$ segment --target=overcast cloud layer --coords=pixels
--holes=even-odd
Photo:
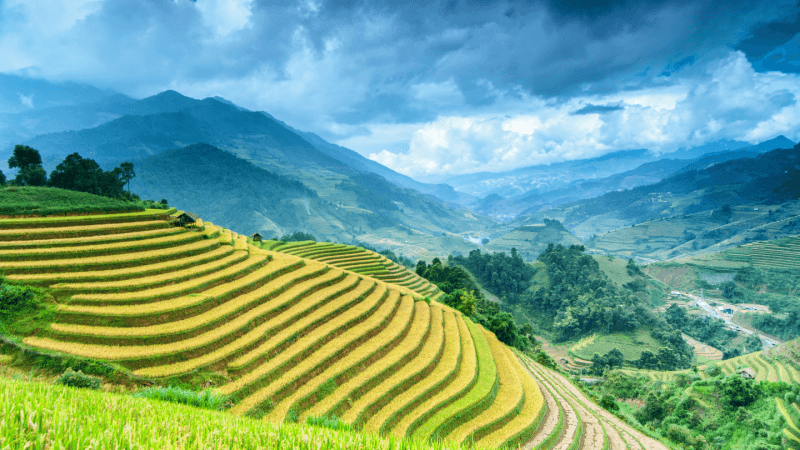
[[[643,5],[625,0],[598,6],[573,1],[507,2],[448,1],[428,2],[299,1],[294,3],[251,0],[0,0],[0,72],[23,73],[48,79],[83,81],[141,98],[170,88],[197,98],[219,95],[252,110],[265,110],[297,128],[312,131],[408,175],[425,178],[435,175],[506,170],[522,166],[595,156],[629,147],[667,151],[727,138],[758,142],[781,134],[800,141],[800,34],[798,1],[659,1]],[[20,92],[20,101],[33,105],[36,100]]]

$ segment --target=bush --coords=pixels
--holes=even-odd
[[[320,427],[327,428],[338,431],[353,431],[352,427],[348,424],[339,420],[339,419],[335,417],[323,417],[311,416],[307,418],[306,423],[309,425]]]
[[[74,372],[71,368],[67,368],[65,372],[55,380],[55,384],[79,388],[85,388],[99,390],[102,388],[102,380],[98,377],[87,375],[80,371]]]
[[[218,394],[207,388],[201,391],[196,391],[173,386],[166,387],[152,387],[143,389],[133,394],[134,397],[165,401],[175,403],[206,409],[215,410],[220,410],[225,408],[228,398]]]

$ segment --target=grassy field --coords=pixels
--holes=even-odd
[[[231,436],[213,438],[255,448],[237,426],[263,437],[251,424],[264,423],[233,417],[241,414],[277,423],[304,420],[328,420],[400,437],[413,435],[422,442],[433,438],[459,444],[477,441],[493,447],[509,442],[522,443],[535,435],[544,406],[538,386],[494,335],[437,301],[439,288],[381,256],[354,246],[309,242],[291,243],[265,242],[254,247],[245,237],[206,222],[188,229],[170,227],[168,214],[176,211],[147,210],[134,213],[0,220],[0,229],[19,247],[0,252],[0,268],[6,270],[8,283],[41,285],[54,298],[50,324],[27,336],[13,336],[18,356],[24,351],[97,361],[133,380],[143,378],[162,385],[179,384],[195,388],[208,387],[233,402],[225,420],[232,421]],[[153,433],[131,422],[131,430],[113,426],[103,445],[126,446]],[[65,447],[83,446],[87,442],[79,420],[56,430],[69,438]],[[201,429],[182,448],[209,444],[211,427]],[[169,423],[155,442],[173,445]],[[284,432],[270,427],[272,434]]]
[[[63,448],[70,449],[107,448],[197,449],[220,448],[275,449],[390,449],[394,450],[441,449],[456,449],[461,447],[451,444],[434,444],[424,441],[382,437],[372,434],[335,430],[305,425],[279,425],[221,412],[202,410],[186,406],[126,396],[31,382],[16,381],[0,378],[0,438],[4,449],[25,449]]]
[[[0,188],[0,216],[42,216],[76,214],[141,211],[145,209],[145,202],[136,202],[93,195],[87,193],[55,188],[47,188],[22,186]]]
[[[570,354],[575,357],[585,360],[590,360],[594,354],[604,355],[615,348],[618,348],[623,354],[626,361],[631,362],[639,359],[643,351],[648,350],[656,354],[662,345],[650,335],[649,330],[644,329],[640,329],[631,333],[614,333],[606,335],[600,334],[596,334],[581,340],[570,348]]]

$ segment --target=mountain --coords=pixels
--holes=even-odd
[[[471,195],[459,192],[447,184],[434,184],[422,183],[407,176],[394,171],[374,161],[369,159],[354,151],[326,141],[314,133],[297,130],[268,114],[263,113],[300,136],[326,155],[338,160],[361,172],[374,173],[383,177],[392,183],[400,187],[417,190],[422,193],[431,195],[446,202],[464,206],[474,202],[478,199]]]
[[[579,238],[588,239],[586,245],[596,250],[624,257],[637,256],[647,259],[657,260],[721,249],[754,240],[772,239],[788,235],[800,233],[800,203],[797,199],[800,193],[795,187],[800,185],[800,144],[790,149],[778,149],[752,157],[724,162],[699,171],[695,170],[674,175],[658,183],[617,192],[520,217],[506,226],[513,227],[542,222],[546,218],[559,220]]]
[[[396,232],[416,234],[415,249],[447,254],[444,245],[468,252],[475,245],[451,235],[492,227],[494,221],[456,209],[417,191],[397,186],[373,171],[389,174],[387,169],[348,150],[325,143],[321,138],[305,134],[306,139],[267,114],[249,111],[219,99],[194,100],[173,91],[168,91],[131,104],[113,105],[116,112],[127,114],[93,128],[41,135],[24,142],[41,152],[46,169],[50,170],[68,154],[77,152],[109,169],[124,160],[133,160],[137,168],[147,158],[160,155],[166,151],[198,143],[205,143],[226,151],[271,173],[302,183],[323,201],[359,214],[372,214],[368,222],[354,219],[345,226],[333,225],[331,229],[315,226],[302,231],[319,229],[318,233],[347,243],[356,239],[375,244],[386,237],[371,232],[383,226],[391,226]],[[169,196],[149,189],[141,175],[131,182],[132,190],[154,197]],[[247,191],[224,190],[231,199],[241,198]],[[262,229],[251,223],[257,230],[283,229],[287,226],[265,224]],[[337,224],[344,216],[331,213],[325,216]],[[303,202],[294,206],[300,215],[306,214]],[[192,163],[185,158],[177,169],[185,169]],[[313,145],[306,138],[318,143]]]
[[[700,146],[688,148],[683,148],[670,152],[663,153],[659,156],[674,159],[684,159],[693,160],[701,157],[707,154],[714,153],[721,153],[733,151],[749,146],[747,142],[731,140],[720,140]]]
[[[796,144],[781,134],[778,137],[750,146],[731,151],[722,151],[707,154],[694,160],[680,169],[677,173],[681,173],[688,172],[692,170],[702,170],[723,162],[744,158],[752,158],[762,153],[782,148],[792,148]]]
[[[600,178],[635,168],[644,163],[656,159],[655,155],[644,149],[613,152],[596,158],[563,162],[554,164],[525,167],[506,172],[496,173],[484,172],[452,177],[445,180],[446,184],[453,186],[456,190],[479,197],[485,197],[491,194],[497,194],[505,198],[517,196],[531,192],[545,192],[563,187],[576,180],[591,178]]]
[[[737,150],[729,150],[739,144],[732,141],[722,141],[716,145],[708,145],[701,148],[671,153],[667,155],[682,156],[722,148],[726,150],[706,154],[693,160],[677,159],[660,159],[645,163],[631,170],[600,178],[574,180],[561,188],[543,191],[532,191],[522,195],[506,198],[494,194],[470,205],[475,211],[502,220],[513,220],[516,216],[534,214],[539,211],[603,195],[610,192],[631,189],[635,187],[657,183],[669,176],[694,170],[701,170],[729,160],[754,157],[762,153],[780,148],[791,148],[795,143],[783,136],[779,136],[755,145],[742,147]],[[602,158],[594,159],[596,165]],[[611,154],[611,159],[615,159],[617,155]]]
[[[497,194],[505,198],[517,200],[527,195],[542,194],[560,189],[573,189],[576,183],[590,182],[637,169],[640,165],[665,159],[678,160],[696,160],[710,154],[722,154],[742,150],[749,152],[741,154],[738,158],[779,148],[795,145],[783,136],[753,146],[741,141],[722,140],[696,147],[660,154],[645,149],[616,151],[599,157],[551,164],[526,167],[506,172],[494,173],[484,172],[447,178],[445,182],[459,191],[483,198],[491,194]],[[520,210],[514,206],[507,211],[497,213],[496,217],[503,219],[513,218]],[[650,179],[645,182],[659,181]]]
[[[656,183],[679,170],[688,163],[684,160],[663,159],[656,161],[645,163],[632,170],[602,178],[590,180],[579,180],[571,182],[565,187],[541,193],[537,192],[530,193],[520,196],[505,199],[496,194],[492,194],[473,206],[477,212],[502,220],[512,219],[520,215],[533,214],[541,210],[552,208],[565,204],[599,196],[614,191],[628,189],[639,186]]]

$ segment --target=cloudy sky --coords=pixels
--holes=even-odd
[[[141,98],[170,88],[196,98],[219,95],[252,110],[265,110],[292,125],[359,152],[398,171],[422,179],[480,171],[496,171],[598,155],[622,149],[647,148],[663,152],[727,138],[757,143],[782,134],[795,141],[800,140],[800,8],[797,1],[707,0],[610,1],[605,3],[559,0],[493,2],[454,0],[407,2],[344,0],[261,1],[251,0],[0,0],[0,72],[28,74],[52,80],[82,81]]]

